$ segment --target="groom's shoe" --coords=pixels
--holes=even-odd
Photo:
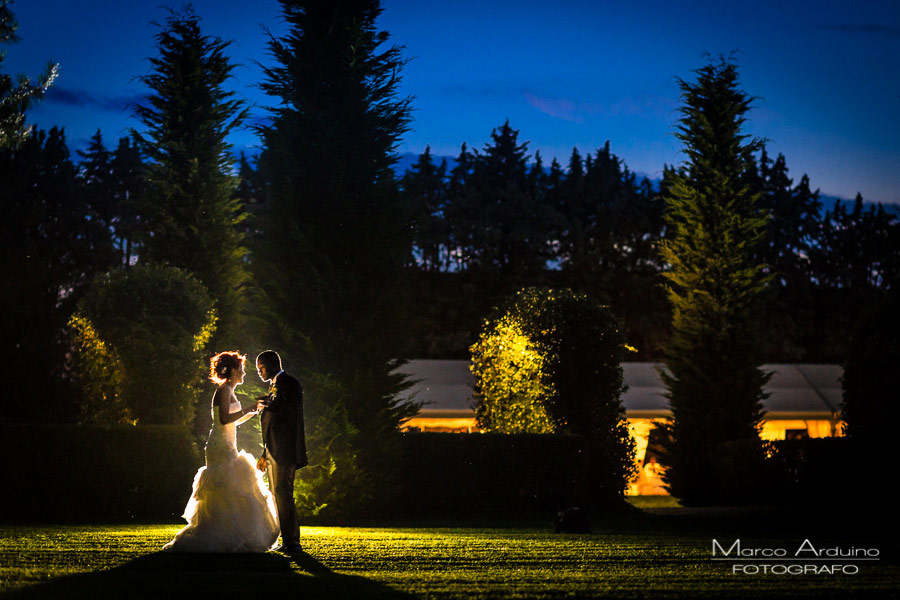
[[[302,552],[302,546],[298,543],[291,543],[289,544],[283,544],[275,548],[276,551],[286,553],[295,553]]]

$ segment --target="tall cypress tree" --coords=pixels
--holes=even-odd
[[[687,162],[675,176],[667,195],[666,225],[673,235],[661,245],[662,258],[667,263],[668,295],[673,308],[673,332],[665,348],[667,372],[663,373],[674,418],[669,427],[666,480],[672,493],[687,503],[699,504],[739,500],[742,493],[729,477],[742,476],[741,467],[762,459],[757,427],[762,416],[763,387],[769,376],[760,369],[758,324],[754,319],[757,301],[767,282],[764,266],[753,260],[765,233],[767,219],[757,206],[758,197],[741,181],[760,143],[741,132],[752,99],[739,89],[737,66],[725,59],[698,69],[696,82],[680,81],[683,103],[677,136],[683,143]]]
[[[158,56],[151,58],[152,72],[139,79],[153,91],[146,104],[133,109],[147,131],[136,134],[141,149],[149,161],[146,177],[147,191],[142,211],[144,232],[140,259],[169,264],[193,272],[208,289],[215,300],[221,321],[214,344],[232,348],[243,339],[237,330],[240,317],[242,288],[249,276],[244,264],[245,249],[237,225],[243,218],[240,201],[234,197],[235,180],[230,173],[233,163],[230,146],[225,137],[247,117],[242,102],[223,87],[234,67],[224,53],[231,43],[202,34],[197,17],[189,7],[180,12],[172,11],[156,37]]]
[[[267,69],[263,89],[277,101],[270,125],[262,130],[272,187],[260,221],[263,236],[252,258],[271,310],[271,340],[285,355],[287,368],[303,369],[307,384],[314,465],[335,461],[334,478],[347,477],[336,486],[325,472],[319,489],[309,491],[313,512],[329,503],[328,512],[374,508],[378,500],[387,501],[387,478],[396,462],[390,441],[400,422],[415,410],[398,404],[396,395],[403,387],[403,378],[392,374],[403,346],[402,327],[406,267],[412,248],[411,214],[400,195],[392,168],[396,146],[409,121],[409,99],[396,96],[400,70],[405,62],[398,47],[383,47],[389,35],[374,28],[381,9],[379,1],[281,0],[282,14],[289,31],[281,38],[272,38],[269,46],[276,63]],[[322,454],[344,443],[340,456]],[[381,494],[375,492],[375,481],[385,484]]]

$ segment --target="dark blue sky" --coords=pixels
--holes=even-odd
[[[784,153],[794,179],[807,172],[813,185],[828,194],[851,197],[860,191],[867,200],[900,203],[900,1],[829,1],[681,2],[646,0],[641,2],[460,0],[450,3],[421,0],[385,0],[381,24],[412,60],[405,69],[402,93],[414,96],[414,122],[398,151],[420,153],[428,143],[438,155],[456,155],[462,142],[481,148],[493,128],[508,120],[547,162],[554,156],[564,163],[574,147],[590,153],[607,141],[632,170],[658,177],[664,163],[675,164],[683,160],[673,134],[679,103],[677,78],[692,79],[692,71],[705,63],[704,53],[719,54],[737,50],[743,90],[759,99],[749,117],[748,132],[768,139],[771,154]],[[154,54],[152,21],[165,19],[160,0],[19,0],[11,5],[19,21],[21,43],[8,47],[3,71],[36,76],[50,59],[62,65],[52,96],[29,113],[29,121],[43,126],[64,125],[72,148],[79,148],[100,127],[109,146],[136,124],[123,106],[145,92],[133,78],[148,71],[146,58]],[[231,56],[240,66],[231,85],[240,95],[257,106],[255,114],[262,117],[268,100],[255,86],[261,76],[253,61],[268,62],[263,25],[277,35],[283,30],[276,0],[200,0],[193,2],[205,33],[234,40]],[[250,131],[234,135],[235,147],[251,149],[258,143]]]

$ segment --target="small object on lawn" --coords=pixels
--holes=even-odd
[[[585,511],[578,507],[572,507],[558,512],[556,521],[555,533],[591,533],[590,529],[588,517]]]

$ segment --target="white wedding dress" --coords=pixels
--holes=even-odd
[[[274,500],[255,465],[255,460],[250,454],[236,448],[236,426],[234,422],[222,425],[218,417],[218,409],[213,407],[213,423],[205,450],[206,466],[200,468],[194,479],[192,493],[182,517],[189,523],[162,549],[167,551],[239,553],[244,552],[264,552],[274,545],[279,533],[279,528]],[[230,414],[241,411],[241,404],[233,398],[228,409]]]

